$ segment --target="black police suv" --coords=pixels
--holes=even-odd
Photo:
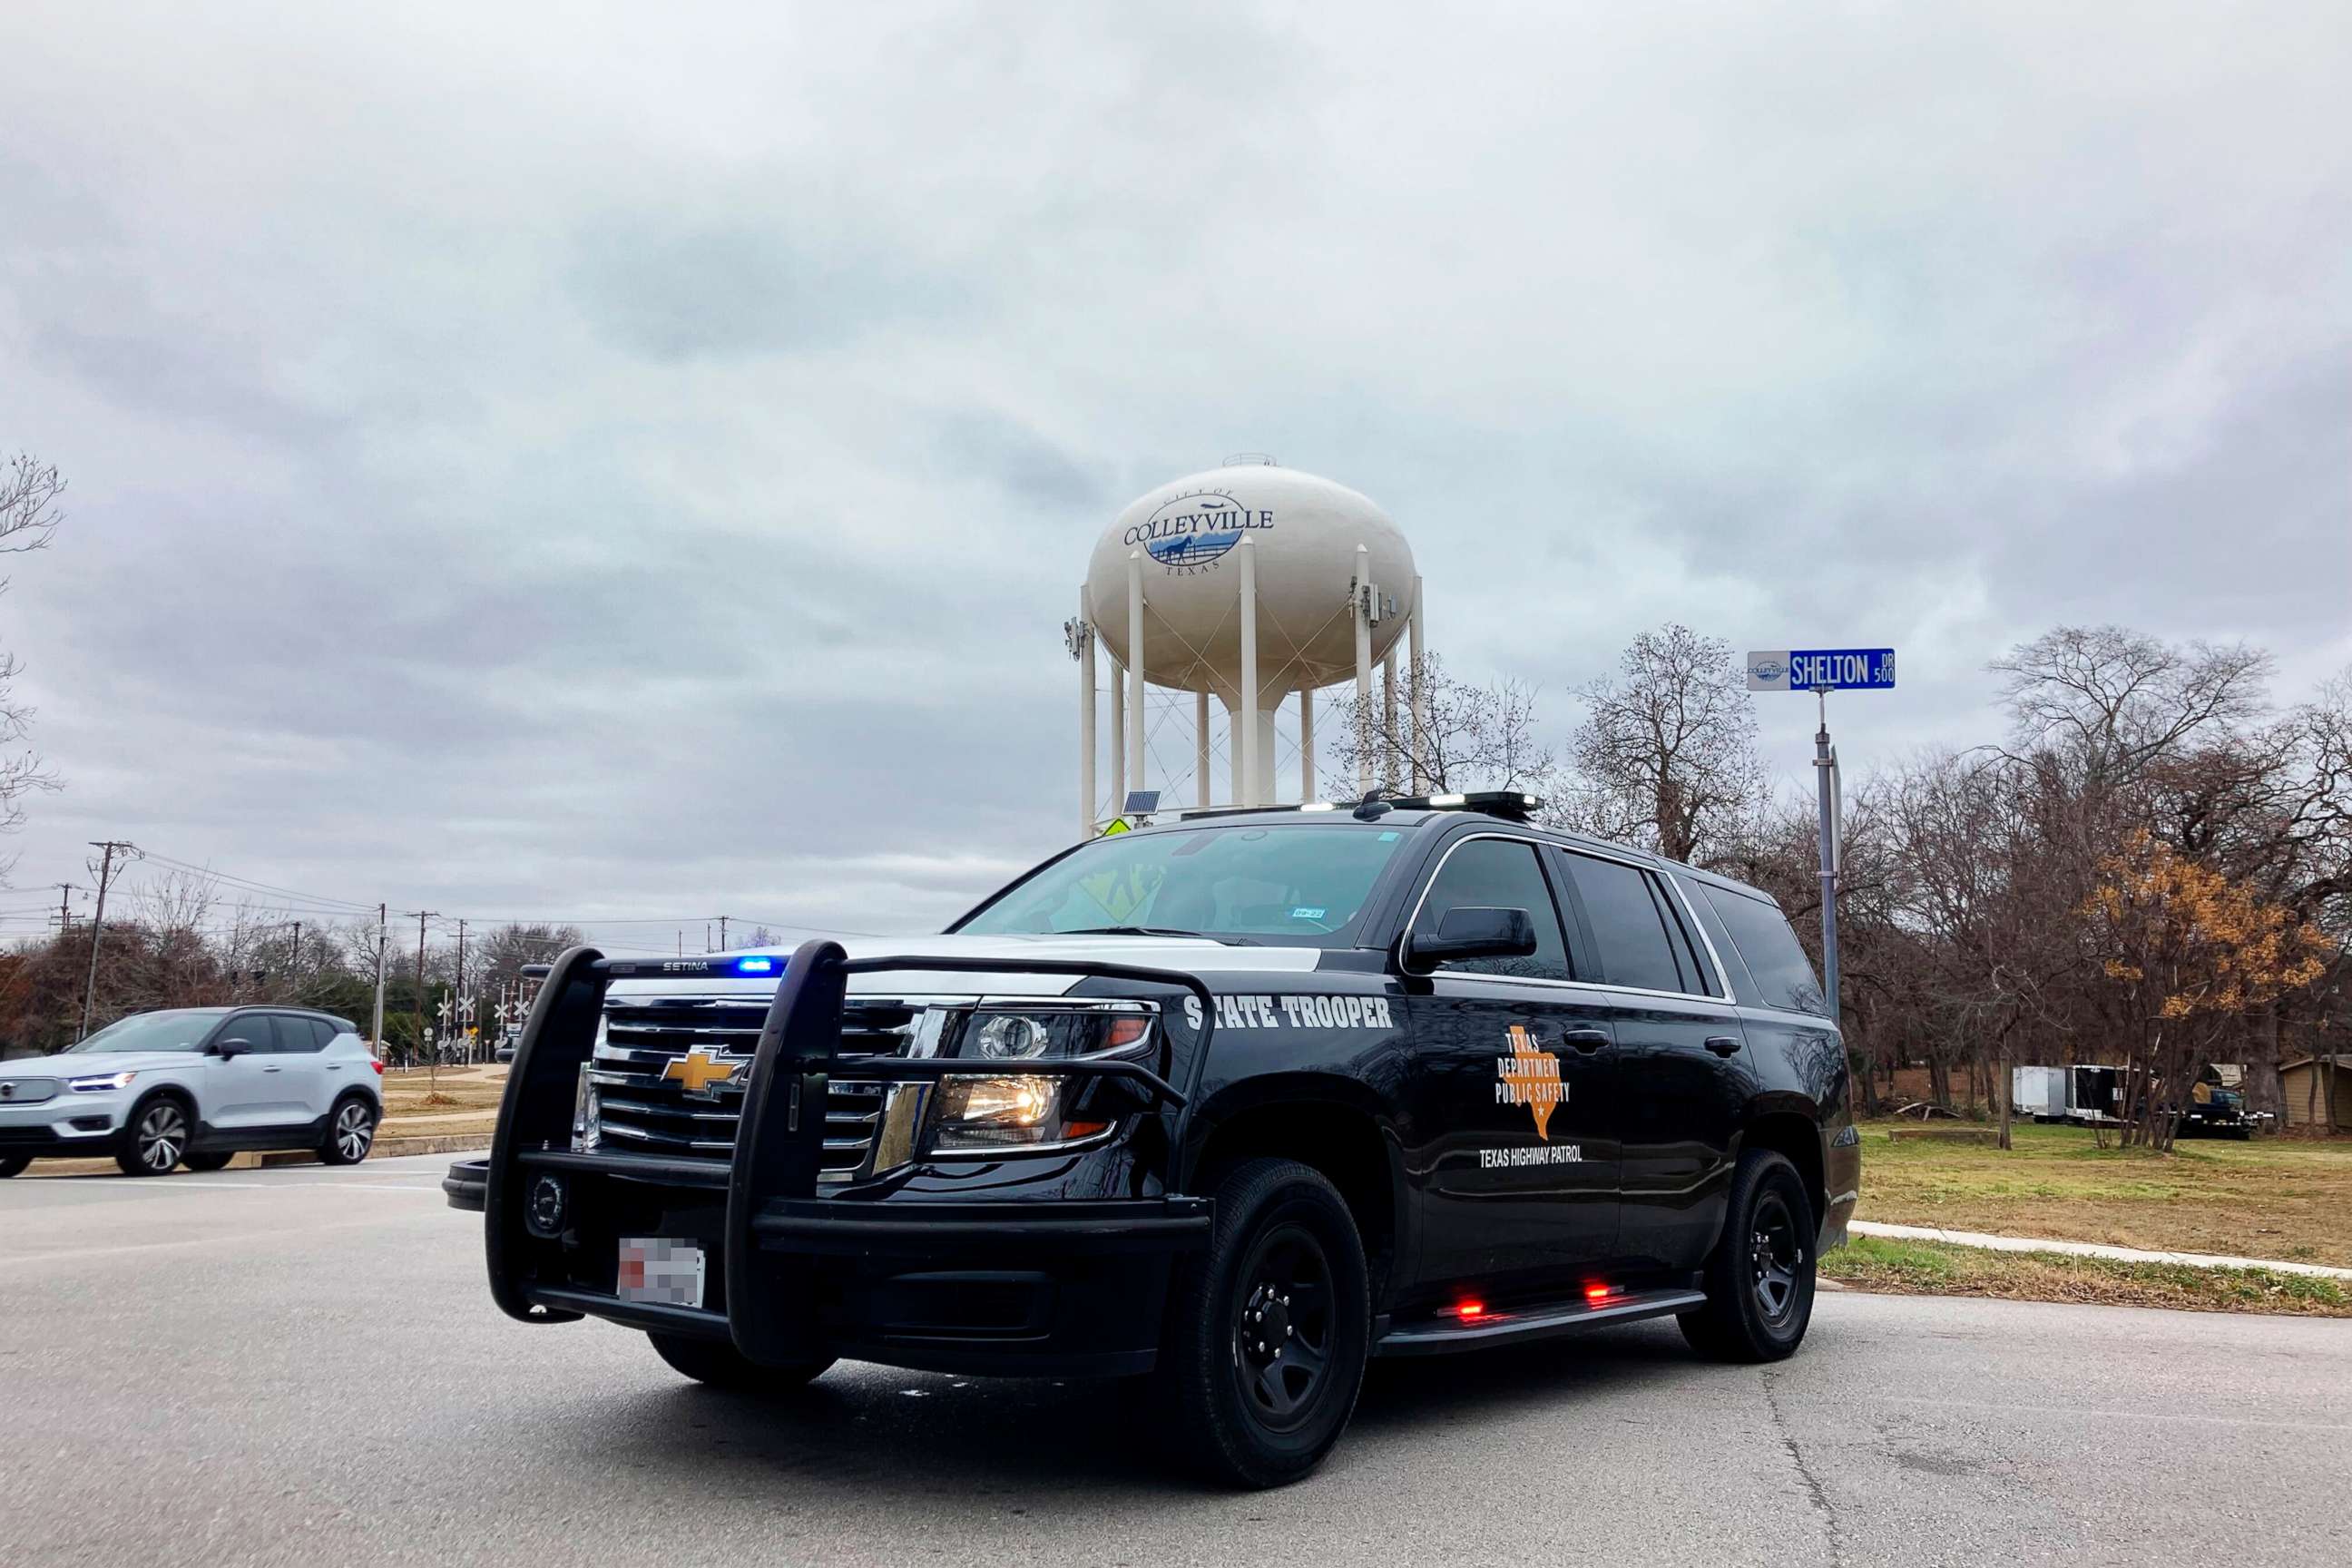
[[[1369,1357],[1444,1354],[1671,1313],[1699,1352],[1744,1363],[1788,1356],[1807,1331],[1819,1250],[1842,1243],[1860,1177],[1843,1043],[1790,925],[1769,898],[1720,876],[1529,825],[1530,798],[1508,794],[1204,814],[1079,845],[1020,877],[937,937],[673,960],[613,960],[576,948],[553,965],[520,1043],[489,1161],[452,1169],[450,1201],[485,1208],[488,1278],[499,1305],[527,1323],[599,1317],[642,1330],[672,1367],[711,1384],[769,1393],[801,1385],[841,1357],[957,1373],[1149,1378],[1181,1454],[1228,1482],[1274,1486],[1311,1470],[1347,1424]]]

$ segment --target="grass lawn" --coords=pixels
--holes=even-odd
[[[2183,1139],[2171,1156],[2096,1146],[2088,1129],[2021,1123],[2014,1128],[2014,1150],[1928,1140],[1888,1141],[1886,1129],[1918,1124],[1875,1122],[1864,1124],[1862,1196],[1856,1218],[2037,1237],[2106,1243],[2149,1249],[2220,1254],[2352,1267],[2352,1141],[2259,1140],[2250,1142]]]
[[[2130,1263],[2046,1254],[2021,1255],[1945,1245],[1859,1237],[1820,1260],[1822,1276],[1864,1290],[1884,1293],[1977,1296],[2001,1299],[2352,1318],[2352,1293],[2343,1281],[2261,1270],[2210,1269],[2183,1265]]]

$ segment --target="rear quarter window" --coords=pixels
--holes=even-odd
[[[1699,890],[1727,929],[1758,991],[1761,1005],[1827,1016],[1828,1012],[1820,984],[1784,915],[1769,901],[1704,884]]]

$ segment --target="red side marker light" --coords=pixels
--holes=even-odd
[[[1585,1293],[1588,1300],[1598,1301],[1605,1299],[1617,1292],[1617,1288],[1611,1285],[1595,1285],[1587,1288]]]
[[[1455,1309],[1456,1314],[1461,1320],[1469,1321],[1483,1317],[1487,1310],[1482,1301],[1472,1300],[1459,1302]]]

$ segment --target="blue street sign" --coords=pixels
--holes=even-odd
[[[1892,689],[1895,684],[1895,655],[1892,648],[1783,650],[1751,651],[1748,656],[1747,671],[1748,690]]]

